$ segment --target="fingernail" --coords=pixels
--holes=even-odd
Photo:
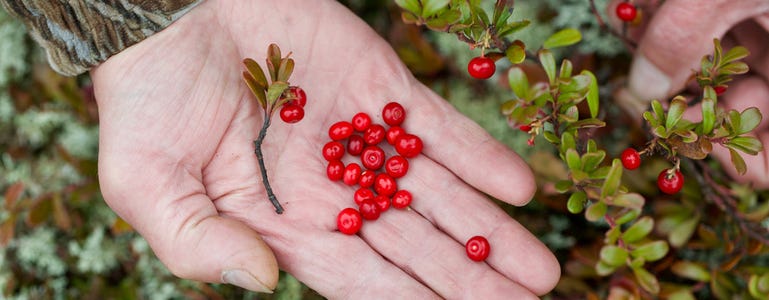
[[[274,292],[265,286],[262,282],[245,270],[237,269],[232,270],[226,270],[222,272],[221,278],[223,282],[229,284],[233,285],[249,290],[262,293],[268,293],[270,294]]]
[[[662,101],[666,98],[671,86],[671,79],[643,55],[639,53],[635,57],[630,70],[628,86],[630,92],[639,100],[647,103],[654,99]]]

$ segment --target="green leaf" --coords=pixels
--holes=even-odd
[[[580,32],[578,30],[571,28],[566,28],[555,33],[546,39],[543,45],[544,48],[549,49],[568,46],[576,43],[580,41],[582,37]]]
[[[567,202],[567,208],[570,213],[576,214],[582,212],[584,209],[587,199],[585,192],[581,191],[577,191],[572,193],[569,198]]]
[[[566,132],[561,135],[561,152],[564,153],[568,151],[570,149],[576,149],[576,142],[573,134],[569,132]]]
[[[495,4],[493,18],[493,23],[498,27],[506,24],[508,18],[512,15],[513,11],[513,6],[514,0],[498,0]]]
[[[395,3],[402,8],[416,15],[421,15],[422,9],[421,11],[421,6],[419,2],[419,0],[395,0]]]
[[[290,58],[285,58],[281,60],[280,66],[278,72],[277,80],[283,82],[288,82],[290,77],[293,72],[294,68],[294,60]]]
[[[684,246],[691,237],[695,231],[699,223],[699,217],[695,216],[686,219],[673,229],[670,233],[668,239],[671,246],[678,248]]]
[[[735,75],[747,73],[749,70],[749,68],[747,64],[743,62],[733,62],[721,66],[719,69],[719,74]]]
[[[457,10],[449,9],[450,10],[445,10],[436,17],[428,20],[426,24],[430,29],[438,31],[445,31],[453,24],[459,21],[461,17],[461,13]]]
[[[527,76],[521,68],[517,67],[511,67],[508,73],[508,81],[511,88],[514,93],[518,98],[525,99],[528,97],[529,88],[530,88]]]
[[[555,187],[556,191],[557,191],[560,193],[565,193],[570,190],[573,185],[573,182],[569,180],[561,180],[557,182],[556,181]]]
[[[587,153],[582,156],[582,169],[589,172],[597,168],[604,159],[607,154],[603,151],[596,151]]]
[[[264,90],[267,90],[268,83],[264,72],[260,65],[252,59],[246,58],[243,62],[249,74],[250,74],[257,86]]]
[[[552,53],[548,49],[544,49],[539,52],[539,59],[542,66],[548,78],[551,85],[555,85],[556,73],[556,66],[555,59]]]
[[[511,46],[507,48],[505,52],[506,56],[512,64],[519,64],[523,62],[526,58],[525,45],[520,41],[516,39]]]
[[[283,93],[289,86],[287,83],[283,82],[274,82],[269,88],[267,92],[267,99],[270,104],[274,104],[280,97]]]
[[[601,191],[601,199],[606,199],[606,198],[614,196],[617,192],[620,186],[622,176],[622,172],[623,168],[620,159],[616,158],[612,161],[611,168],[602,186]]]
[[[595,222],[603,218],[606,213],[608,208],[606,204],[603,202],[598,201],[600,202],[595,202],[590,205],[585,212],[585,217],[588,221]]]
[[[623,241],[627,243],[632,243],[643,239],[652,231],[654,224],[654,219],[648,216],[646,216],[639,219],[625,231],[623,232],[622,237]]]
[[[630,210],[624,214],[614,220],[617,225],[622,225],[636,219],[640,214],[640,210]],[[620,227],[616,227],[614,228],[618,228]]]
[[[560,142],[560,138],[551,131],[544,131],[543,133],[543,137],[549,142],[555,145],[558,145]]]
[[[635,210],[640,210],[643,208],[645,201],[644,197],[642,195],[635,193],[621,193],[613,198],[611,203],[616,206],[624,207],[629,208]]]
[[[731,139],[725,144],[726,146],[743,152],[750,155],[755,155],[763,150],[763,146],[760,140],[753,137],[747,136],[740,136]]]
[[[596,273],[600,276],[606,276],[611,274],[614,273],[617,268],[618,267],[612,266],[604,262],[599,260],[595,267]]]
[[[628,257],[628,252],[626,249],[613,245],[606,245],[601,248],[599,255],[600,260],[611,266],[617,267],[625,264]]]
[[[647,261],[655,261],[660,259],[667,255],[669,248],[668,244],[664,241],[652,241],[654,242],[649,242],[635,248],[630,253],[632,257],[640,257]]]
[[[728,113],[728,122],[731,127],[730,131],[737,132],[738,132],[741,127],[741,115],[738,111],[734,110],[730,110]],[[735,135],[740,135],[738,134],[732,134]]]
[[[574,149],[568,149],[565,155],[567,166],[568,166],[570,170],[582,170],[582,164],[581,159],[578,152]]]
[[[746,173],[747,169],[746,163],[742,157],[738,152],[731,148],[729,148],[730,158],[732,164],[735,168],[738,173],[738,174],[742,175]]]
[[[642,288],[647,291],[655,295],[659,293],[660,287],[659,283],[656,277],[645,269],[641,267],[637,267],[632,269],[637,281]]]
[[[422,16],[426,18],[435,15],[439,12],[447,7],[451,0],[421,0],[423,5]]]
[[[759,110],[755,107],[750,107],[742,112],[740,115],[740,120],[741,120],[739,128],[734,128],[737,130],[737,134],[740,135],[750,132],[758,126],[762,119],[762,115]]]
[[[500,25],[497,32],[497,36],[504,37],[520,30],[526,27],[530,24],[530,20],[520,20],[522,21],[511,22],[501,26]]]
[[[243,76],[244,80],[254,96],[255,96],[261,107],[264,109],[266,108],[266,96],[265,91],[249,72],[243,72]]]
[[[599,119],[595,118],[588,118],[590,119],[585,119],[579,120],[570,124],[569,124],[568,128],[575,128],[579,129],[586,128],[598,128],[606,126],[605,122]]]
[[[704,266],[700,264],[692,262],[686,261],[678,261],[671,266],[671,271],[675,274],[681,277],[693,280],[702,282],[706,282],[710,281],[711,276],[709,270]]]
[[[572,75],[573,69],[573,65],[570,60],[566,59],[564,59],[561,64],[559,74],[559,78],[562,79],[567,79],[571,77]]]
[[[687,104],[685,100],[682,96],[677,96],[673,99],[672,99],[669,107],[665,124],[665,127],[669,130],[673,129],[678,123],[681,119],[686,108],[687,108]]]
[[[742,59],[746,57],[750,54],[747,48],[746,48],[742,46],[737,46],[727,51],[727,53],[723,55],[722,59],[722,63],[727,63]]]
[[[599,110],[599,89],[597,80],[595,76],[591,71],[584,70],[579,74],[584,75],[589,77],[591,81],[588,90],[587,96],[586,96],[591,118],[596,118],[598,114]]]
[[[273,82],[278,80],[278,69],[280,65],[282,59],[281,52],[280,48],[275,44],[270,44],[268,47],[267,65],[270,76]]]

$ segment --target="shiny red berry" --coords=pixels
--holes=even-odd
[[[372,145],[365,148],[361,154],[361,159],[362,165],[366,168],[370,170],[376,170],[380,169],[383,165],[385,161],[385,153],[379,146]]]
[[[494,75],[496,69],[495,62],[491,59],[487,57],[481,56],[480,57],[476,57],[470,60],[467,67],[468,73],[473,77],[477,79],[487,79]]]
[[[390,102],[385,105],[382,112],[382,116],[385,123],[391,126],[399,126],[405,119],[406,113],[404,107],[400,104],[396,102]]]
[[[420,154],[423,148],[423,144],[421,139],[415,135],[406,133],[399,136],[396,141],[395,148],[397,153],[407,158],[412,158]]]
[[[404,176],[407,172],[409,168],[409,163],[407,159],[400,155],[396,155],[387,159],[385,163],[385,170],[388,175],[396,179]]]
[[[345,139],[349,137],[353,134],[354,129],[351,123],[346,121],[340,121],[333,124],[329,129],[329,137],[334,141]]]
[[[391,205],[391,201],[389,197],[382,195],[376,195],[373,200],[377,206],[380,212],[383,212],[387,210]]]
[[[360,213],[363,218],[367,220],[374,220],[378,219],[381,213],[377,205],[373,199],[367,199],[363,200],[359,206]]]
[[[327,176],[330,180],[335,181],[341,180],[342,179],[344,175],[344,171],[345,167],[343,163],[339,160],[333,160],[328,163],[327,168]]]
[[[358,183],[361,175],[361,166],[356,163],[350,163],[345,167],[342,180],[346,184],[350,186],[354,185]]]
[[[296,104],[302,107],[306,106],[307,99],[306,94],[304,90],[297,86],[291,86],[286,90],[286,94],[295,99],[293,99],[286,103],[291,104]]]
[[[387,129],[386,134],[386,139],[389,144],[394,145],[396,141],[399,136],[405,133],[405,131],[402,127],[398,126],[392,126]]]
[[[469,258],[475,261],[483,261],[489,256],[490,250],[490,245],[488,241],[485,237],[481,236],[474,236],[466,242],[466,253]]]
[[[363,112],[360,112],[353,116],[351,123],[352,124],[354,129],[360,132],[364,131],[371,125],[372,121],[369,115]]]
[[[641,158],[639,152],[632,148],[627,148],[621,153],[620,158],[623,165],[625,169],[632,170],[637,169],[641,164]]]
[[[291,104],[287,103],[282,106],[280,112],[280,117],[284,122],[289,123],[296,123],[302,120],[304,116],[304,109],[300,106],[296,104]]]
[[[375,171],[371,170],[366,170],[364,171],[363,171],[359,180],[359,185],[364,188],[368,188],[372,186],[373,186],[376,175]]]
[[[364,148],[365,144],[363,137],[354,134],[349,137],[349,138],[347,142],[347,152],[351,155],[356,156],[361,154]]]
[[[365,131],[363,135],[363,140],[369,145],[376,145],[380,143],[385,137],[386,133],[386,129],[382,125],[376,124],[371,124]]]
[[[328,161],[339,160],[343,157],[345,152],[344,147],[340,142],[336,141],[330,141],[323,146],[322,153],[324,158]]]
[[[657,184],[660,190],[664,193],[672,195],[678,192],[682,189],[684,182],[684,178],[681,172],[678,169],[671,173],[669,169],[664,169],[659,175],[657,180]]]
[[[717,96],[721,96],[722,95],[726,92],[727,88],[727,86],[723,85],[719,85],[714,87],[713,88]]]
[[[372,190],[367,188],[362,187],[360,188],[354,192],[353,198],[356,205],[360,206],[363,200],[372,199],[376,196]]]
[[[616,14],[619,19],[625,22],[630,22],[634,20],[636,20],[635,19],[637,15],[637,10],[635,6],[627,2],[623,2],[619,4],[618,4],[616,8]]]
[[[395,179],[386,174],[383,173],[376,176],[374,183],[374,188],[375,192],[379,195],[390,196],[394,194],[397,190],[397,183]]]
[[[413,198],[411,193],[407,190],[398,190],[392,197],[391,202],[392,200],[392,205],[394,208],[401,209],[408,207],[411,203]]]
[[[337,219],[337,225],[339,231],[345,234],[352,235],[357,233],[361,229],[363,222],[362,217],[359,211],[353,208],[345,208],[338,214]]]
[[[519,130],[523,132],[528,132],[533,128],[530,125],[526,124],[519,126]]]

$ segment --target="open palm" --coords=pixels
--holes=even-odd
[[[109,59],[92,72],[101,118],[99,165],[101,187],[107,203],[146,238],[160,259],[178,276],[211,282],[225,281],[255,290],[275,288],[279,266],[328,298],[362,298],[368,296],[476,298],[503,297],[531,297],[548,292],[558,279],[558,265],[551,253],[526,230],[485,197],[485,193],[515,205],[526,204],[535,188],[528,167],[514,154],[412,77],[389,46],[358,18],[334,1],[312,1],[312,7],[301,1],[238,1],[206,1],[163,31]],[[349,236],[336,232],[336,213],[352,204],[353,188],[327,180],[321,148],[328,139],[326,127],[339,120],[347,120],[358,111],[369,112],[376,121],[385,102],[399,100],[409,113],[403,127],[424,139],[424,154],[411,160],[410,173],[398,183],[416,196],[410,209],[390,211],[364,225],[359,235]],[[262,63],[269,43],[277,43],[284,52],[291,51],[297,66],[290,83],[301,86],[308,94],[305,119],[295,125],[274,121],[263,146],[267,170],[274,191],[286,211],[278,216],[267,199],[251,144],[262,125],[262,111],[241,80],[242,58],[250,57]],[[472,262],[465,256],[463,242],[475,234],[488,237],[493,251],[485,263]]]

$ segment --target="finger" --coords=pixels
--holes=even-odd
[[[257,233],[241,222],[219,216],[216,209],[208,197],[193,170],[188,170],[170,160],[155,156],[150,159],[143,159],[137,152],[119,151],[111,147],[111,138],[103,134],[101,138],[100,151],[99,177],[104,198],[113,210],[135,228],[148,242],[157,256],[175,276],[194,280],[218,283],[227,283],[258,292],[271,292],[277,284],[278,274],[277,262],[272,252]],[[126,178],[124,174],[150,174],[153,176],[140,176]],[[133,157],[139,160],[125,160],[124,157]],[[144,161],[143,165],[135,162]]]
[[[736,24],[749,18],[769,11],[769,2],[761,0],[731,1],[723,0],[713,1],[705,5],[695,0],[672,0],[664,3],[656,12],[639,44],[638,51],[635,56],[628,79],[628,90],[621,102],[635,102],[637,107],[644,107],[653,99],[663,99],[682,88],[693,69],[697,70],[697,65],[703,56],[712,52],[712,40],[723,36],[725,32]]]

